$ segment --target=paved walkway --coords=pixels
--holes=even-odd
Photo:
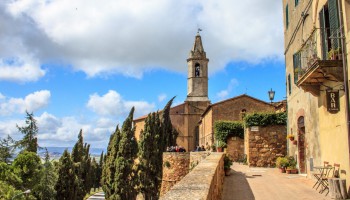
[[[247,166],[234,163],[231,168],[231,175],[225,177],[222,200],[283,200],[287,199],[304,200],[330,200],[329,194],[325,197],[325,193],[319,194],[316,190],[312,188],[314,181],[300,175],[279,173],[279,169],[273,168],[250,168]]]
[[[104,200],[105,198],[105,196],[103,192],[99,192],[89,197],[88,200]]]

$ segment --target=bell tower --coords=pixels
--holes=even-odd
[[[193,47],[189,54],[187,61],[188,65],[188,75],[187,92],[187,96],[186,101],[209,101],[208,96],[208,64],[209,60],[206,56],[206,52],[204,50],[202,43],[201,37],[198,30]]]

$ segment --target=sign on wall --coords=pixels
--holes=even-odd
[[[326,91],[327,105],[327,111],[333,113],[335,113],[339,111],[340,110],[339,105],[339,91]]]

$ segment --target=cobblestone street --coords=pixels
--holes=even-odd
[[[303,176],[295,174],[281,174],[277,168],[250,168],[246,165],[241,165],[237,163],[234,163],[231,168],[231,175],[225,177],[223,193],[223,200],[283,200],[287,199],[304,200],[331,200],[330,195],[325,196],[325,193],[319,194],[316,190],[312,188],[314,181]]]

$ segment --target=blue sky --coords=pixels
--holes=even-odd
[[[163,107],[171,97],[176,96],[175,104],[181,103],[186,99],[187,81],[187,56],[193,44],[198,26],[203,30],[201,34],[204,48],[209,59],[209,97],[212,103],[246,93],[261,100],[268,101],[267,91],[271,88],[276,91],[275,101],[283,100],[285,96],[285,72],[283,50],[282,6],[280,1],[269,0],[265,1],[253,0],[246,2],[231,0],[216,1],[154,0],[145,2],[140,0],[124,1],[107,1],[102,5],[92,0],[87,1],[79,0],[74,1],[62,0],[41,1],[35,0],[5,0],[0,3],[0,27],[5,27],[0,30],[0,78],[0,139],[9,134],[16,139],[21,137],[16,128],[16,124],[24,125],[25,110],[33,112],[39,123],[39,145],[44,146],[71,146],[75,143],[79,130],[83,129],[85,141],[96,147],[105,147],[111,133],[117,124],[122,122],[132,106],[136,107],[135,117],[143,115]]]

